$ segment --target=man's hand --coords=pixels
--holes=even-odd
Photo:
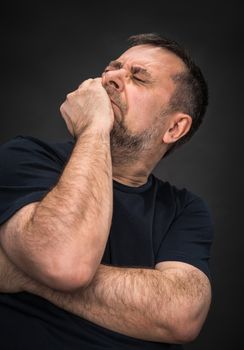
[[[28,281],[28,277],[25,275],[19,270],[16,267],[8,258],[0,245],[0,292],[3,293],[15,293],[24,291],[24,287],[26,282]]]
[[[28,203],[15,212],[9,219],[0,226],[0,243],[12,262],[20,269],[35,280],[51,288],[64,291],[72,291],[88,285],[92,279],[102,259],[111,227],[113,208],[113,190],[110,136],[110,129],[113,123],[113,109],[107,93],[101,83],[101,79],[95,79],[84,82],[76,92],[70,94],[62,106],[61,110],[69,129],[76,138],[70,157],[58,177],[56,170],[52,169],[49,175],[48,193],[34,203]],[[9,173],[12,177],[14,166],[20,162],[16,159],[6,165],[4,181],[6,180]],[[39,156],[46,161],[48,167],[50,160],[47,155],[36,154],[34,163],[39,164]],[[36,164],[32,170],[39,172]],[[32,154],[28,150],[27,159]],[[7,150],[11,156],[11,149]],[[24,179],[18,181],[26,183]]]
[[[74,137],[78,138],[83,132],[86,127],[95,127],[95,129],[109,131],[112,129],[114,121],[114,115],[111,103],[108,95],[101,82],[101,78],[97,78],[95,79],[89,79],[83,82],[76,91],[69,93],[64,103],[61,105],[60,110],[69,131]]]

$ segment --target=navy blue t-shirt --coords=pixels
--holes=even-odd
[[[111,229],[103,257],[101,262],[107,265],[120,266],[154,268],[157,263],[163,261],[181,261],[192,265],[201,270],[209,277],[210,275],[208,262],[213,235],[213,225],[211,215],[208,207],[202,199],[185,188],[179,189],[168,182],[163,181],[150,174],[147,183],[137,187],[127,186],[113,180],[113,213]],[[181,345],[173,345],[141,340],[118,333],[102,327],[82,318],[65,311],[40,297],[24,292],[13,294],[0,294],[0,311],[1,349],[15,350],[20,349],[60,350],[69,349],[75,350],[122,349],[181,349]],[[74,141],[56,142],[46,142],[33,137],[17,136],[0,146],[0,225],[10,218],[20,208],[32,202],[39,201],[56,185],[69,158],[74,147]]]

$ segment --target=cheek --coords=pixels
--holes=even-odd
[[[134,96],[133,102],[133,106],[132,108],[139,113],[143,115],[151,115],[153,111],[155,108],[155,102],[156,102],[153,97],[154,96],[150,97],[149,98],[148,93],[139,93]]]
[[[129,111],[128,118],[128,124],[130,124],[130,127],[131,131],[138,132],[142,132],[151,127],[156,117],[159,113],[161,109],[160,108],[158,102],[153,99],[148,99],[148,96],[146,97],[141,94],[133,99],[134,100],[130,102],[130,108],[127,110]]]
[[[138,90],[133,96],[133,100],[134,108],[141,111],[141,113],[148,115],[148,116],[158,114],[159,111],[162,110],[163,105],[166,104],[168,98],[167,94],[164,93],[164,91],[159,91],[155,89],[151,90],[147,89],[143,89],[145,90],[141,90],[138,94]]]

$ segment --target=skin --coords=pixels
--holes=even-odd
[[[71,155],[57,183],[40,202],[31,203],[23,207],[0,227],[0,243],[9,257],[20,269],[31,277],[50,287],[60,290],[71,290],[89,284],[102,258],[111,226],[113,204],[112,169],[110,142],[109,134],[113,124],[114,117],[110,101],[105,89],[101,86],[101,79],[92,79],[84,82],[75,92],[68,95],[61,107],[61,112],[70,131],[75,137],[76,141]]]
[[[175,85],[172,79],[173,75],[182,71],[185,69],[184,65],[178,57],[166,50],[148,45],[141,45],[133,47],[128,50],[117,59],[107,66],[102,76],[102,83],[109,95],[111,99],[116,105],[112,103],[115,117],[114,125],[111,134],[111,151],[113,167],[113,178],[120,182],[130,186],[139,186],[145,183],[149,175],[165,153],[171,143],[175,142],[189,131],[192,120],[190,116],[180,112],[168,114],[167,109],[170,98],[175,89]],[[135,68],[141,69],[143,72],[132,73]],[[150,77],[145,74],[143,70],[150,74]],[[121,63],[121,69],[119,64],[117,62]]]
[[[0,247],[0,291],[6,293],[15,293],[25,291],[35,294],[50,301],[57,306],[65,310],[101,326],[128,336],[150,341],[173,343],[184,343],[194,340],[200,331],[208,312],[211,296],[209,280],[201,271],[188,264],[170,261],[157,264],[155,270],[136,268],[123,268],[101,265],[98,268],[92,281],[87,287],[71,292],[63,292],[52,289],[31,279],[14,265]]]
[[[200,270],[188,264],[170,261],[157,264],[154,269],[140,269],[105,266],[100,263],[110,228],[112,212],[112,200],[111,185],[112,179],[129,186],[137,187],[145,183],[149,175],[170,145],[188,132],[191,125],[191,117],[181,112],[167,113],[168,104],[175,87],[171,76],[185,69],[184,65],[179,58],[166,50],[148,45],[141,45],[129,49],[118,58],[116,64],[109,64],[101,78],[87,80],[75,91],[68,95],[60,110],[70,132],[77,140],[74,151],[58,184],[41,203],[33,203],[18,212],[0,228],[0,238],[3,249],[0,253],[1,266],[0,273],[0,291],[13,293],[24,290],[41,296],[70,312],[115,331],[141,339],[177,343],[186,342],[195,338],[199,332],[206,317],[210,305],[211,291],[208,279]],[[84,266],[92,271],[84,283],[80,274],[71,278],[77,282],[71,282],[63,277],[51,282],[46,278],[46,270],[33,272],[34,266],[44,266],[49,256],[62,256],[57,266],[63,261],[71,261],[68,271],[76,271],[77,266]],[[85,219],[79,221],[79,215],[69,209],[78,207],[86,212]],[[77,231],[77,220],[80,227],[86,228],[90,235]],[[50,227],[59,225],[58,236],[53,232]],[[82,246],[89,246],[89,250],[80,252]],[[59,218],[64,216],[69,219],[67,224]],[[80,194],[84,190],[84,196],[76,196],[77,190]],[[81,173],[81,168],[90,170],[86,173]],[[72,195],[70,188],[76,188]],[[102,181],[94,181],[103,176]],[[151,75],[142,73],[143,69]],[[94,172],[94,179],[89,179]],[[100,206],[105,201],[107,206]],[[94,193],[88,192],[91,187]],[[28,261],[29,254],[33,257]]]

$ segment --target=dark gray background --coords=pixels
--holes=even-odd
[[[243,271],[241,256],[243,250],[242,207],[243,187],[242,183],[243,175],[242,150],[243,118],[241,98],[243,79],[243,37],[241,1],[233,1],[224,3],[211,1],[133,1],[89,3],[69,0],[65,1],[35,2],[29,3],[24,1],[2,5],[0,22],[1,38],[1,93],[0,97],[1,111],[0,144],[19,134],[35,136],[47,140],[62,140],[70,138],[59,112],[59,107],[68,92],[73,91],[85,78],[98,76],[108,61],[117,57],[126,47],[126,38],[130,35],[145,32],[158,32],[179,41],[185,45],[202,68],[210,87],[210,103],[205,122],[192,140],[167,159],[162,161],[153,172],[159,177],[167,180],[179,187],[184,186],[202,196],[207,202],[212,212],[215,224],[215,242],[212,250],[213,302],[207,321],[197,340],[185,348],[198,350],[215,349],[236,349],[238,342],[242,343],[241,320],[241,290]]]

